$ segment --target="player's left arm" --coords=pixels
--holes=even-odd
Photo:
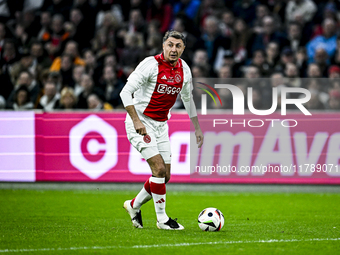
[[[198,148],[202,148],[201,147],[203,144],[204,137],[200,127],[196,111],[196,108],[193,100],[192,97],[188,100],[190,101],[185,101],[183,97],[182,96],[182,100],[185,108],[188,114],[195,129],[196,143],[198,144]]]
[[[198,149],[199,147],[200,149],[203,144],[204,137],[200,127],[197,115],[195,104],[193,100],[192,91],[193,88],[191,78],[191,73],[189,68],[187,68],[187,73],[188,77],[187,82],[184,82],[183,87],[181,93],[181,98],[183,102],[185,108],[193,124],[195,129],[196,142],[198,145]]]
[[[198,148],[201,148],[202,144],[203,146],[204,137],[199,124],[197,116],[193,117],[192,116],[191,120],[195,128],[196,143],[198,144]]]

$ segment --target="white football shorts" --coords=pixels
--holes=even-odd
[[[171,148],[169,138],[168,129],[168,125],[166,121],[162,122],[154,120],[143,114],[139,114],[139,118],[146,127],[146,131],[148,136],[143,136],[137,133],[135,129],[132,121],[128,114],[125,123],[126,130],[128,139],[132,145],[140,152],[145,160],[146,160],[160,153],[166,165],[171,163]]]

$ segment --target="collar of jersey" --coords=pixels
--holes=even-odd
[[[181,66],[181,62],[179,58],[176,65],[177,66],[172,66],[170,63],[165,60],[163,53],[160,54],[155,56],[155,58],[158,62],[160,64],[166,65],[167,67],[172,68],[180,68]]]

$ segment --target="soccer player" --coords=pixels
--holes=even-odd
[[[191,93],[192,89],[191,82],[192,77],[190,69],[186,63],[180,58],[185,48],[185,39],[183,35],[176,31],[168,31],[163,38],[163,52],[158,55],[145,58],[130,75],[126,84],[120,94],[124,106],[128,113],[125,122],[127,136],[130,142],[142,155],[148,163],[151,169],[152,175],[145,183],[144,186],[134,199],[125,201],[124,207],[129,214],[134,227],[139,228],[143,228],[140,207],[152,198],[153,198],[157,219],[157,226],[159,229],[180,230],[185,228],[175,220],[168,217],[165,210],[166,198],[166,189],[165,184],[170,180],[171,154],[167,121],[170,117],[170,110],[173,106],[179,93],[180,93],[185,108],[195,128],[195,134],[197,143],[199,148],[203,145],[203,136],[198,121],[195,107]]]

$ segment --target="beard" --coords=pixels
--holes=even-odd
[[[177,62],[178,58],[177,54],[176,56],[172,56],[176,58],[174,60],[171,55],[169,58],[169,62],[172,64],[175,64],[173,63]]]

